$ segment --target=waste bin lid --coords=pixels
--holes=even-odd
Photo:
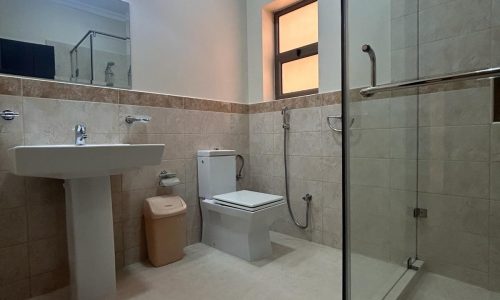
[[[147,198],[145,202],[145,212],[153,219],[158,219],[166,217],[178,215],[186,212],[186,205],[184,201],[181,197],[177,196],[157,196],[155,197]]]

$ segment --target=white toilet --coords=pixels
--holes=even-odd
[[[282,196],[261,193],[244,190],[236,192],[236,163],[234,150],[198,150],[198,173],[199,195],[201,203],[203,223],[203,229],[202,242],[225,252],[239,257],[249,261],[255,261],[272,255],[272,251],[269,233],[269,227],[286,206]]]

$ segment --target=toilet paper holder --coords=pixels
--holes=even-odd
[[[160,172],[159,177],[159,186],[163,187],[167,187],[174,186],[180,184],[180,180],[177,177],[176,173],[164,170]]]

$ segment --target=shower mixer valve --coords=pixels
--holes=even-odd
[[[311,196],[308,192],[304,197],[301,198],[308,203],[310,203],[312,200],[312,194]]]

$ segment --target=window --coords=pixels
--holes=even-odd
[[[274,16],[275,32],[275,87],[276,99],[279,99],[304,95],[318,93],[319,82],[318,43],[318,5],[317,0],[305,0],[279,11],[275,12]]]

